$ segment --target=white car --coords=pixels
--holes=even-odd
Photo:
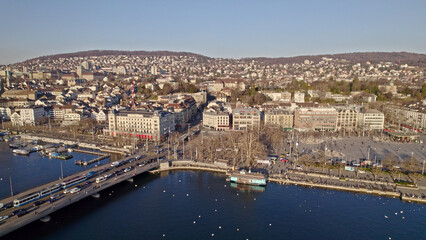
[[[10,217],[8,216],[0,216],[0,222],[1,222],[7,219],[8,218]]]
[[[74,194],[72,193],[76,193],[80,191],[81,189],[77,187],[76,187],[72,189],[71,188],[70,193]]]
[[[62,192],[65,194],[69,193],[71,189],[66,189]]]

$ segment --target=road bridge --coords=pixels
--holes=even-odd
[[[134,155],[121,160],[120,165],[115,167],[104,165],[84,171],[75,174],[63,179],[54,181],[26,191],[14,196],[9,197],[0,201],[1,203],[6,204],[13,202],[13,200],[41,190],[80,176],[88,176],[87,178],[73,186],[69,186],[67,189],[75,188],[78,184],[80,191],[73,193],[63,193],[64,188],[55,193],[57,196],[53,202],[49,201],[51,194],[19,207],[13,207],[0,211],[0,216],[10,216],[7,219],[0,222],[0,237],[20,228],[32,222],[40,219],[56,211],[72,204],[84,198],[97,194],[101,191],[124,181],[129,180],[142,173],[150,171],[159,167],[160,163],[154,159],[150,159],[147,157],[140,159],[136,159]],[[19,217],[12,212],[25,208],[26,214]],[[100,176],[110,175],[107,179],[98,183],[94,180]],[[43,201],[39,206],[32,206],[37,201]]]

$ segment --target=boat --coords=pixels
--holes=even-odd
[[[9,144],[9,147],[12,148],[18,148],[23,147],[23,144],[19,142],[13,142]]]
[[[61,154],[57,156],[54,157],[62,160],[67,160],[71,158],[73,158],[73,156],[69,154]]]
[[[260,173],[254,173],[249,170],[249,173],[244,170],[240,171],[234,171],[227,173],[229,176],[228,180],[231,182],[239,183],[244,184],[262,186],[266,186],[267,177],[264,174]]]
[[[60,153],[54,152],[50,152],[48,155],[51,157],[56,157],[60,155]]]
[[[30,152],[28,150],[24,149],[14,149],[12,152],[16,154],[25,155],[29,155]]]
[[[51,218],[49,217],[51,216],[46,216],[41,218],[40,217],[40,221],[44,223],[45,223],[49,222]]]

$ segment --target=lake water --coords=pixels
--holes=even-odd
[[[88,198],[52,214],[50,223],[35,222],[6,236],[5,239],[37,239],[179,239],[333,239],[426,239],[426,214],[425,205],[403,202],[398,199],[344,192],[268,183],[266,188],[256,188],[236,186],[225,181],[225,175],[198,171],[175,171],[159,175],[143,174],[135,178],[134,183],[124,182],[102,192],[100,199]],[[51,170],[57,172],[56,168]]]
[[[77,172],[85,170],[94,167],[95,164],[87,166],[76,166],[74,160],[90,160],[96,158],[96,155],[74,152],[71,153],[74,157],[68,160],[61,160],[42,156],[37,152],[32,153],[28,156],[17,155],[12,153],[12,150],[6,142],[0,142],[0,199],[10,196],[11,192],[10,187],[10,175],[12,178],[12,189],[15,194],[58,179],[61,177],[61,162],[64,177],[71,175]],[[109,161],[109,159],[102,160],[101,164]]]

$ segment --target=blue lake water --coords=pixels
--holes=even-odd
[[[61,160],[42,156],[37,152],[32,153],[28,156],[17,155],[12,153],[12,149],[10,149],[8,143],[2,142],[0,145],[0,199],[10,196],[11,192],[10,187],[10,175],[12,178],[12,189],[15,194],[40,185],[59,179],[61,176],[61,162],[63,171],[64,177],[68,176],[80,171],[85,170],[94,166],[94,164],[87,166],[76,166],[74,160],[90,160],[96,158],[96,155],[87,154],[75,152],[70,153],[75,157],[68,160]],[[110,160],[106,159],[100,162],[101,164]]]
[[[175,171],[158,175],[144,174],[136,177],[134,183],[124,182],[102,192],[100,199],[88,198],[52,214],[52,220],[48,223],[35,222],[6,236],[5,239],[40,239],[194,239],[390,239],[426,239],[426,216],[425,205],[403,202],[398,199],[344,192],[268,183],[267,188],[255,188],[236,186],[226,182],[223,174],[193,171]]]

